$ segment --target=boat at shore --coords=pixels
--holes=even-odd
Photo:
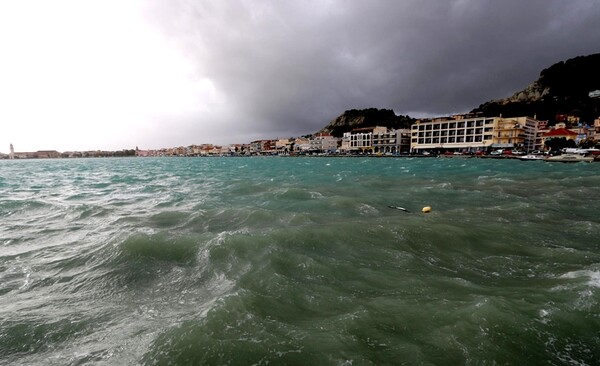
[[[565,153],[565,154],[549,157],[545,159],[545,161],[552,162],[590,162],[594,161],[594,158],[590,156],[586,156],[578,154],[572,153]]]
[[[543,160],[546,158],[542,155],[532,154],[526,154],[528,155],[521,156],[517,159],[525,161],[539,160]]]

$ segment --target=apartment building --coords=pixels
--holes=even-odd
[[[354,153],[358,152],[363,153],[394,153],[408,152],[410,149],[410,130],[406,129],[390,129],[380,126],[355,129],[349,132],[343,134],[340,151],[347,153]]]
[[[309,151],[310,149],[310,141],[308,138],[302,137],[298,137],[294,139],[293,151],[296,153],[305,153]]]
[[[547,121],[539,121],[535,118],[523,117],[512,117],[510,118],[497,118],[495,127],[493,147],[499,147],[514,148],[526,151],[543,150],[543,136],[547,125]]]
[[[279,155],[285,155],[290,153],[292,149],[292,141],[289,139],[279,139],[275,141],[275,145],[276,153]]]
[[[310,147],[309,148],[310,151],[319,152],[333,153],[337,151],[338,145],[338,139],[330,134],[316,134],[313,138],[309,140]]]
[[[373,137],[373,153],[393,153],[410,152],[410,129],[399,129],[397,130],[393,129],[389,130],[385,129],[386,130],[374,132]]]
[[[276,153],[276,140],[258,140],[250,142],[250,154],[257,155],[261,155],[265,154],[267,155]]]

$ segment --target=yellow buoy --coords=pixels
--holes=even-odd
[[[431,212],[431,208],[430,206],[426,206],[422,208],[422,212],[424,213],[427,213]]]

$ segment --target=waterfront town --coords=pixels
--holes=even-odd
[[[53,150],[47,150],[32,152],[15,152],[12,143],[8,154],[0,154],[1,159],[79,158],[136,156],[142,157],[181,156],[243,156],[266,155],[292,156],[311,155],[369,155],[374,156],[437,155],[468,155],[483,156],[496,155],[509,156],[555,151],[559,148],[593,148],[600,144],[600,117],[591,122],[580,121],[577,116],[563,115],[557,116],[555,126],[548,126],[547,121],[539,121],[534,117],[486,117],[471,115],[455,115],[448,117],[416,120],[410,129],[390,129],[378,126],[356,128],[338,137],[325,133],[318,133],[301,137],[257,140],[247,143],[222,146],[207,144],[173,147],[151,150],[136,149],[116,151],[84,151],[60,152]]]

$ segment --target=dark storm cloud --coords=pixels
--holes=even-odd
[[[523,88],[536,79],[541,70],[558,61],[599,51],[600,37],[596,24],[600,16],[600,7],[592,0],[561,1],[557,0],[507,1],[487,0],[351,1],[185,1],[158,3],[148,10],[149,17],[196,63],[198,75],[210,79],[223,97],[227,116],[214,115],[211,121],[231,126],[241,136],[250,132],[267,137],[296,135],[316,131],[346,109],[374,107],[394,109],[397,114],[441,115],[467,111],[490,99],[505,97]]]

